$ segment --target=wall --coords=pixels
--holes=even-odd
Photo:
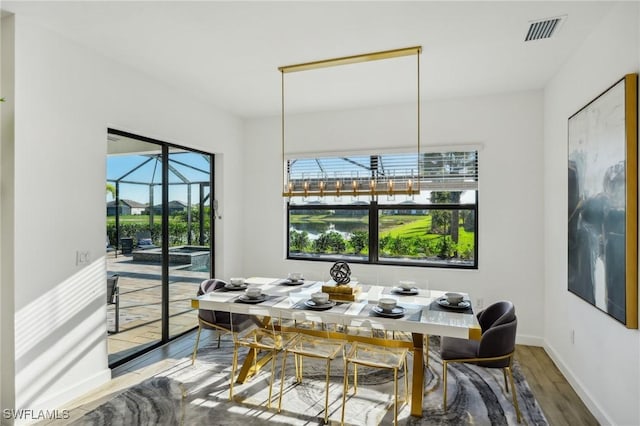
[[[542,93],[537,91],[493,96],[423,103],[422,146],[479,143],[484,147],[480,152],[479,236],[479,269],[471,271],[430,268],[398,267],[352,264],[353,275],[363,282],[378,282],[390,285],[400,279],[411,278],[437,289],[468,291],[474,299],[483,298],[486,305],[502,298],[514,301],[519,317],[518,342],[542,345],[543,320],[540,314],[543,300],[542,227]],[[282,197],[280,117],[250,120],[245,127],[246,152],[244,164],[246,171],[244,188],[248,202],[244,212],[244,275],[281,276],[292,270],[301,270],[310,278],[327,279],[330,263],[285,260],[285,202]],[[393,123],[399,141],[415,139],[415,126],[403,128],[394,124],[415,116],[415,105],[372,108],[367,111],[347,111],[287,116],[287,128],[294,134],[301,134],[305,126],[314,130],[306,147],[298,142],[293,151],[319,151],[352,149],[355,145],[375,147],[394,146],[395,141],[382,140],[383,135],[395,135],[387,131],[369,132],[364,142],[358,142],[361,132],[372,123]],[[325,120],[331,120],[339,126],[344,140],[353,141],[349,144],[336,145],[332,139],[323,140],[316,132],[322,131]],[[335,128],[326,130],[328,139]]]
[[[14,348],[13,294],[13,253],[14,237],[13,228],[14,220],[13,207],[14,201],[13,178],[14,169],[13,164],[14,128],[13,124],[14,66],[14,21],[12,16],[1,16],[0,21],[0,96],[6,98],[7,102],[0,104],[0,235],[0,340],[2,347],[0,354],[0,407],[13,406],[14,366],[13,352]]]
[[[640,331],[630,330],[567,291],[567,118],[627,73],[639,71],[639,20],[638,3],[618,4],[585,41],[547,86],[544,95],[544,164],[545,278],[545,348],[590,409],[602,424],[633,425],[640,424]],[[575,332],[575,344],[569,337]]]
[[[171,87],[148,78],[39,27],[18,14],[15,18],[15,175],[9,183],[15,187],[14,220],[15,243],[14,252],[15,277],[12,282],[2,280],[3,292],[13,290],[14,298],[9,302],[3,299],[3,311],[8,302],[15,322],[15,408],[53,409],[111,378],[107,367],[104,236],[106,132],[111,127],[218,154],[218,197],[226,208],[225,231],[232,235],[240,233],[239,215],[242,199],[226,187],[242,180],[241,170],[222,167],[222,160],[240,164],[242,123],[236,118],[185,96]],[[240,269],[238,244],[225,245],[225,234],[220,232],[216,245],[218,256],[216,267],[221,273]],[[91,252],[91,263],[85,267],[75,265],[76,250]],[[2,333],[2,348],[11,347],[11,333]],[[2,363],[2,374],[10,374],[11,363]],[[3,398],[9,398],[3,388]]]

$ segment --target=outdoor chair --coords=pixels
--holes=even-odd
[[[150,231],[142,231],[136,233],[136,248],[144,250],[155,248],[159,246],[154,245],[152,239]]]
[[[115,330],[113,333],[119,333],[119,288],[118,283],[119,275],[115,274],[107,277],[107,304],[110,305],[110,304],[115,305]]]
[[[480,341],[448,337],[442,337],[441,352],[441,357],[443,361],[443,405],[445,412],[447,408],[447,371],[449,363],[469,363],[488,368],[499,368],[503,370],[505,389],[509,392],[507,380],[508,375],[518,423],[521,419],[511,366],[515,349],[515,345],[517,322],[514,305],[508,301],[501,301],[491,305],[476,315],[482,330],[482,335]]]
[[[108,235],[106,237],[106,251],[107,253],[115,251],[115,249],[111,244]]]

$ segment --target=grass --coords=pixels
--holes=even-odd
[[[121,215],[119,220],[121,224],[140,224],[145,225],[149,223],[149,215]],[[108,216],[106,221],[107,225],[115,225],[115,216]],[[162,215],[154,215],[154,223],[160,224],[162,220]]]
[[[411,237],[424,237],[428,235],[427,230],[431,229],[431,216],[424,216],[417,219],[413,216],[383,216],[380,220],[380,237],[383,237],[387,235],[394,237],[398,236]]]

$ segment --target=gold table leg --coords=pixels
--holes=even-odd
[[[412,333],[413,345],[413,360],[412,383],[411,408],[411,415],[413,416],[422,417],[423,391],[424,381],[423,347],[423,342],[424,336],[419,333]]]
[[[261,367],[268,362],[271,358],[271,354],[266,355],[262,358],[256,363],[254,362],[256,355],[256,350],[250,349],[243,363],[237,378],[236,383],[240,384],[244,383],[247,379],[253,375],[257,374]],[[267,327],[270,323],[271,317],[264,317],[262,323],[262,327]]]

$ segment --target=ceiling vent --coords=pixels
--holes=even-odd
[[[566,19],[567,15],[566,15],[534,21],[530,22],[525,41],[529,41],[538,40],[549,38],[555,34],[558,31],[562,24]]]

